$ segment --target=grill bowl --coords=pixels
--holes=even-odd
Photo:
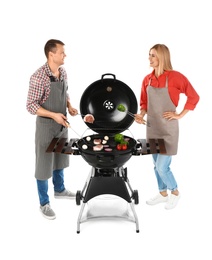
[[[86,138],[88,137],[82,137],[84,138],[78,140],[77,143],[77,147],[81,155],[88,164],[96,168],[100,168],[111,169],[122,167],[131,157],[136,148],[137,143],[136,140],[128,136],[124,136],[124,138],[128,140],[128,148],[125,150],[117,150],[116,146],[117,144],[114,140],[114,136],[109,136],[109,140],[108,141],[105,145],[110,147],[113,151],[105,151],[105,147],[104,149],[100,151],[94,151],[92,146],[96,145],[93,142],[94,139],[99,139],[104,140],[104,136],[99,134],[96,135],[88,136],[91,137],[91,141],[87,141]],[[83,145],[85,145],[89,148],[83,149]]]

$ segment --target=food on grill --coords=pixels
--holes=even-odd
[[[113,149],[108,147],[103,149],[107,152],[111,152],[112,150]]]
[[[88,147],[85,143],[83,146],[82,144],[82,148],[85,150],[89,148]]]
[[[116,148],[118,149],[116,150],[122,150],[122,148],[121,144],[117,144]]]
[[[104,137],[105,140],[109,140],[109,137],[108,136],[104,136]]]
[[[120,143],[124,141],[124,135],[119,133],[115,134],[114,138],[115,142]]]
[[[128,146],[128,143],[126,142],[122,143],[121,144],[121,149],[123,150],[127,150]]]
[[[116,148],[118,150],[127,150],[130,138],[129,140],[129,138],[125,138],[123,134],[118,133],[118,135],[117,133],[114,137],[115,142],[117,143]]]
[[[118,110],[122,112],[125,112],[126,110],[125,106],[123,104],[119,104],[117,107]]]
[[[116,148],[118,149],[116,150],[127,150],[128,146],[127,143],[121,143],[117,144]]]
[[[91,137],[89,136],[87,136],[86,139],[87,141],[91,141]]]
[[[108,142],[106,140],[102,140],[102,144],[106,144]]]
[[[106,148],[110,146],[108,144],[104,144],[103,147]]]
[[[95,119],[93,115],[91,114],[86,114],[84,117],[84,122],[91,123],[93,123]]]
[[[102,140],[100,139],[95,139],[94,138],[93,143],[97,145],[100,144],[101,144]]]
[[[101,151],[103,149],[103,145],[102,144],[98,144],[98,145],[93,146],[93,150],[96,151]]]

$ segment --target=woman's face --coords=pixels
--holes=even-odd
[[[159,66],[159,61],[157,57],[155,49],[151,49],[149,53],[150,68],[151,67],[155,69]]]

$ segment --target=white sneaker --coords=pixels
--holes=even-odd
[[[167,196],[163,196],[159,193],[158,195],[152,198],[147,201],[146,200],[146,204],[151,205],[155,205],[159,203],[167,202],[168,200],[168,194]]]
[[[171,209],[175,208],[180,198],[180,194],[177,196],[173,194],[171,194],[168,201],[165,206],[165,209]]]

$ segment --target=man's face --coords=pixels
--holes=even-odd
[[[64,64],[64,60],[66,56],[65,51],[65,49],[63,45],[57,44],[57,47],[55,52],[50,52],[52,59],[52,60],[56,65],[60,66]]]

